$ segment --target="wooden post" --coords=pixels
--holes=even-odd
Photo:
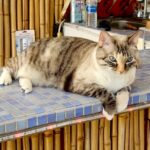
[[[144,109],[140,109],[142,110],[139,110],[139,123],[140,137],[140,150],[142,150],[143,149],[144,150],[144,145],[145,138],[144,131],[145,133],[145,128],[144,115],[145,117],[144,113]]]
[[[83,123],[78,123],[77,126],[77,150],[83,150],[84,146],[84,132]]]
[[[35,18],[33,17],[35,17],[34,13],[34,9],[36,9],[34,6],[34,0],[30,0],[29,3],[29,27],[32,31],[34,28],[34,24]]]
[[[17,150],[22,150],[22,142],[21,138],[17,138],[19,139],[16,139]]]
[[[76,150],[77,148],[77,125],[72,125],[71,128],[71,150]]]
[[[99,120],[93,120],[95,121],[91,121],[91,150],[98,150],[98,130],[99,124]]]
[[[64,150],[71,150],[71,140],[70,142],[71,139],[70,126],[65,126],[64,129]]]
[[[130,133],[129,140],[129,150],[134,150],[133,144],[134,146],[133,142],[134,144],[134,140],[133,136],[134,138],[133,134],[134,132],[133,131],[134,129],[133,124],[134,126],[133,122],[134,124],[133,117],[133,112],[128,113],[130,114],[130,127],[129,131],[130,129],[129,135]]]
[[[1,145],[1,150],[6,150],[6,142],[2,142]]]
[[[55,9],[54,4],[54,0],[50,0],[50,37],[54,36],[53,35],[53,31],[54,21],[54,13]]]
[[[10,50],[11,52],[10,47],[10,14],[9,10],[10,12],[9,6],[10,8],[10,1],[8,0],[4,0],[4,35],[5,33],[4,40],[4,45],[5,51],[4,49],[5,53],[5,63],[6,65],[7,61],[10,57]]]
[[[117,138],[118,134],[117,130],[117,126],[118,122],[117,123],[118,119],[117,121],[117,115],[115,115],[112,121],[112,150],[117,150],[118,149],[117,146],[118,148]]]
[[[104,133],[105,119],[103,118],[100,119],[99,130],[99,150],[104,150]]]
[[[16,148],[15,140],[10,140],[6,142],[6,150],[15,150]]]
[[[40,133],[39,136],[39,143],[38,141],[39,146],[39,150],[43,150],[44,148],[44,137],[43,133]]]
[[[28,29],[29,25],[29,1],[27,0],[23,0],[23,29]],[[37,7],[37,9],[38,9],[38,8]]]
[[[45,10],[45,1],[44,0],[40,0],[40,39],[44,38],[45,34],[45,20],[44,18],[45,14],[44,16],[45,12],[44,14]]]
[[[44,132],[44,150],[53,150],[53,131],[51,130],[49,131]]]
[[[22,30],[23,26],[23,22],[22,13],[22,0],[17,0],[17,30]]]
[[[30,147],[29,138],[30,137],[26,136],[24,137],[23,138],[23,150],[30,150]]]
[[[45,36],[47,39],[50,35],[50,10],[49,5],[50,7],[50,1],[49,0],[45,0]]]
[[[16,55],[16,38],[15,34],[16,30],[16,0],[11,0],[10,3],[11,1],[10,5],[11,4],[10,8],[11,20],[11,45],[12,53],[12,57],[15,57]]]
[[[35,135],[31,135],[31,144],[32,150],[38,150],[38,134],[33,134]]]
[[[61,150],[61,142],[60,139],[61,141],[60,136],[60,132],[61,132],[60,128],[56,128],[58,129],[55,129],[55,150]]]
[[[129,134],[130,136],[129,131],[130,131],[129,128],[129,113],[126,113],[126,121],[125,125],[126,123],[125,127],[126,126],[125,139],[125,150],[129,150]]]
[[[4,42],[3,37],[4,39],[3,26],[3,0],[0,0],[0,67],[4,66],[3,65],[4,49],[4,43],[3,45]]]
[[[91,126],[90,122],[85,122],[85,150],[91,150],[91,145],[90,147],[91,143],[91,139],[90,141],[91,137],[91,134],[90,133],[91,129],[90,131],[91,127],[90,124]]]

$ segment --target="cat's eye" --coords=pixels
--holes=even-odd
[[[109,56],[109,60],[112,62],[116,62],[116,58],[113,56]]]
[[[133,61],[133,57],[131,55],[129,58],[128,56],[127,62],[132,62]]]

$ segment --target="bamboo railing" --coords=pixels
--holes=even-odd
[[[72,125],[68,125],[64,127],[46,131],[43,133],[36,134],[29,136],[24,137],[0,143],[0,149],[3,150],[150,150],[150,109],[138,110],[134,111],[120,114],[115,116],[111,122],[103,118],[96,120],[86,122],[82,122]]]
[[[7,60],[11,57],[17,56],[16,55],[16,40],[15,33],[17,30],[21,30],[30,29],[35,30],[35,36],[36,40],[39,39],[46,37],[52,37],[53,35],[53,30],[54,24],[59,22],[60,20],[60,13],[62,9],[64,4],[64,0],[0,0],[0,67],[1,67],[6,64]]]

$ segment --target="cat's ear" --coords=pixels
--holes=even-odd
[[[128,36],[128,44],[133,46],[137,46],[139,37],[140,37],[140,34],[141,36],[143,32],[142,31],[138,31],[133,34]]]
[[[99,37],[99,42],[98,40],[99,47],[110,46],[113,44],[111,35],[108,35],[110,34],[104,31],[101,31]]]

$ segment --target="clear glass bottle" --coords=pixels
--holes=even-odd
[[[86,20],[86,25],[90,27],[97,27],[97,0],[86,0],[86,11],[87,15]]]

